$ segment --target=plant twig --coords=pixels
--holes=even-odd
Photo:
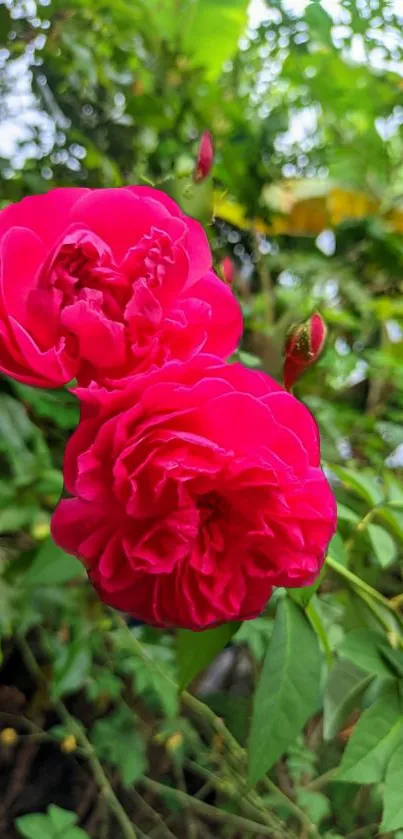
[[[171,831],[162,817],[140,794],[135,788],[130,791],[130,796],[149,818],[153,820],[155,824],[155,830],[157,834],[163,836],[167,839],[178,839]]]
[[[212,709],[187,691],[182,691],[181,696],[183,704],[196,715],[215,733],[220,735],[228,751],[228,764],[232,777],[238,787],[235,793],[237,800],[242,802],[243,807],[247,806],[255,818],[260,818],[263,824],[271,828],[272,836],[284,837],[289,836],[294,836],[283,824],[279,818],[268,811],[264,803],[255,790],[248,789],[246,779],[239,776],[239,768],[247,766],[247,756],[245,751],[227,728],[223,720],[217,716]],[[175,683],[158,665],[144,649],[142,645],[128,627],[123,616],[114,614],[114,619],[130,640],[130,645],[144,662],[173,686],[177,687]],[[220,787],[222,791],[222,781]]]
[[[382,605],[396,617],[402,620],[401,617],[397,611],[394,603],[390,601],[374,588],[371,586],[340,563],[333,559],[328,555],[326,559],[326,565],[345,579],[361,597],[363,593]]]
[[[301,825],[308,833],[308,835],[315,837],[319,837],[319,834],[316,828],[312,823],[309,818],[303,810],[267,776],[265,776],[263,780],[264,785],[268,791],[278,798],[298,820]]]
[[[138,839],[136,831],[127,814],[116,795],[92,746],[85,734],[82,727],[69,712],[61,700],[54,700],[54,707],[84,750],[100,792],[119,823],[123,833],[126,839]],[[24,636],[19,636],[18,642],[26,666],[33,676],[38,682],[48,684]]]
[[[273,837],[277,834],[273,833],[273,829],[259,823],[217,808],[195,798],[180,790],[162,784],[147,777],[143,777],[141,783],[148,789],[161,796],[174,796],[181,803],[185,806],[193,807],[193,809],[201,815],[219,822],[224,822],[237,828],[249,831],[254,834]]]

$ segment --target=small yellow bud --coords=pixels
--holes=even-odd
[[[0,742],[4,745],[8,747],[12,746],[18,741],[18,736],[17,731],[13,728],[9,727],[4,729],[0,732]]]
[[[77,743],[76,739],[74,735],[69,735],[62,740],[60,748],[63,752],[67,754],[71,753],[75,751],[77,747]]]
[[[182,732],[176,732],[167,739],[166,744],[167,751],[170,753],[174,753],[182,746],[184,738]]]
[[[50,526],[49,521],[38,521],[32,525],[31,531],[33,538],[39,541],[43,540],[49,536],[50,532]]]

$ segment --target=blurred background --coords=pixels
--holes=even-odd
[[[184,210],[206,224],[218,272],[225,256],[233,261],[233,287],[244,309],[245,332],[241,361],[280,378],[284,337],[291,324],[319,310],[330,328],[326,352],[295,389],[315,414],[322,432],[322,455],[339,500],[339,529],[329,555],[397,605],[402,592],[403,496],[403,297],[403,7],[399,0],[124,0],[8,0],[0,3],[0,206],[63,184],[107,187],[147,182],[171,194]],[[236,821],[242,814],[237,791],[221,762],[219,734],[212,738],[182,709],[160,672],[174,678],[176,665],[173,635],[141,627],[135,630],[158,669],[150,671],[128,648],[126,638],[83,581],[79,564],[55,547],[49,537],[49,520],[62,488],[61,459],[67,436],[77,423],[77,405],[69,393],[39,391],[2,379],[0,393],[0,834],[3,839],[81,839],[125,836],[86,765],[71,718],[84,733],[141,836],[157,839],[237,839],[254,835],[366,839],[379,833],[384,779],[371,766],[352,784],[336,782],[334,773],[363,710],[372,704],[388,680],[403,675],[402,652],[393,666],[373,651],[371,638],[381,630],[399,650],[397,625],[378,614],[328,570],[311,604],[332,676],[324,671],[321,703],[301,734],[290,742],[269,774],[273,785],[262,797],[292,833],[261,833]],[[275,602],[261,618],[245,625],[193,686],[241,743],[245,742],[251,697],[272,630]],[[211,176],[198,185],[192,179],[200,136],[207,129],[214,137],[215,161]],[[402,796],[399,815],[383,822],[383,835],[403,838]],[[207,807],[225,812],[217,820]]]

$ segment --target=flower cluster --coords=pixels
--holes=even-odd
[[[230,286],[213,272],[210,249],[203,229],[163,193],[145,186],[103,190],[57,189],[10,206],[0,213],[0,371],[27,384],[50,388],[70,384],[81,403],[81,419],[65,450],[64,481],[70,497],[61,500],[53,517],[52,534],[58,544],[81,559],[99,596],[107,603],[155,626],[184,626],[196,630],[226,621],[256,617],[263,609],[274,586],[310,585],[318,573],[335,526],[335,502],[321,467],[317,427],[307,408],[268,376],[227,361],[236,348],[242,333],[242,314]]]

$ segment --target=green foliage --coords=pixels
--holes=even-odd
[[[301,610],[290,599],[285,599],[279,604],[273,631],[254,698],[249,747],[249,776],[251,783],[256,783],[282,754],[318,707],[321,660],[316,634]]]
[[[50,536],[42,544],[36,554],[24,578],[25,584],[39,585],[48,584],[52,585],[65,583],[71,580],[85,575],[83,567],[74,557],[65,553],[59,548],[55,544]]]
[[[16,820],[16,826],[20,835],[26,839],[89,839],[88,834],[82,829],[76,826],[78,820],[76,814],[63,809],[55,805],[50,805],[46,815],[38,813],[26,815],[21,817]]]
[[[403,732],[403,708],[398,686],[396,685],[384,692],[362,715],[350,739],[342,760],[338,776],[340,780],[365,784],[379,782],[384,779],[386,768],[392,755],[401,740]]]
[[[50,517],[63,489],[62,460],[66,439],[78,421],[78,402],[68,390],[41,391],[2,378],[0,389],[0,636],[4,683],[12,689],[18,739],[14,758],[0,740],[0,773],[23,765],[24,746],[37,743],[38,763],[49,744],[64,768],[77,764],[91,776],[89,754],[100,762],[140,836],[166,831],[133,795],[144,794],[145,772],[165,785],[149,799],[178,838],[187,835],[189,810],[175,795],[185,786],[194,797],[191,815],[201,836],[205,830],[196,795],[229,814],[259,819],[258,792],[268,817],[279,815],[291,836],[308,832],[281,794],[266,789],[266,772],[326,839],[384,831],[403,837],[401,796],[403,639],[402,584],[403,526],[403,309],[401,300],[403,268],[401,12],[387,2],[341,2],[337,14],[317,0],[304,4],[271,0],[247,29],[248,2],[241,0],[116,0],[109,4],[86,0],[55,0],[34,4],[9,0],[0,7],[2,46],[0,84],[0,161],[1,205],[59,185],[116,186],[126,183],[151,183],[173,195],[183,209],[206,223],[216,268],[225,255],[235,260],[234,290],[243,308],[246,334],[236,359],[281,380],[282,346],[288,326],[319,308],[330,329],[325,354],[294,389],[315,415],[321,431],[321,456],[338,500],[338,525],[322,574],[311,587],[276,592],[262,617],[198,634],[139,627],[127,632],[92,592],[81,564],[54,546],[49,535]],[[74,812],[58,808],[27,814],[23,789],[16,830],[28,839],[85,839]],[[204,129],[212,130],[216,149],[213,177],[198,187],[190,182],[199,136]],[[208,720],[179,696],[202,671]],[[15,110],[15,80],[20,78],[35,98],[28,126]],[[225,739],[224,724],[243,748],[249,741],[249,773],[257,787],[246,792],[247,756]],[[94,831],[121,839],[113,810]],[[33,676],[23,655],[24,639],[41,671]],[[19,143],[2,152],[10,128],[16,131],[24,123]],[[230,836],[230,825],[207,819],[216,836]],[[31,734],[17,703],[22,696],[23,714],[44,731]],[[44,790],[37,808],[42,810],[54,799]],[[106,804],[102,784],[102,797],[94,797],[94,811]],[[75,723],[89,743],[77,743]],[[218,667],[208,667],[224,647]],[[32,772],[26,784],[36,792]]]
[[[239,627],[239,623],[229,624],[199,633],[194,633],[187,630],[178,630],[176,643],[178,667],[178,681],[179,689],[184,689],[195,677],[201,671],[206,668],[216,655],[225,647]]]
[[[92,729],[91,738],[96,751],[99,756],[118,768],[125,786],[129,787],[144,774],[147,768],[144,739],[137,727],[131,711],[123,706],[122,708],[105,718],[97,721]]]

